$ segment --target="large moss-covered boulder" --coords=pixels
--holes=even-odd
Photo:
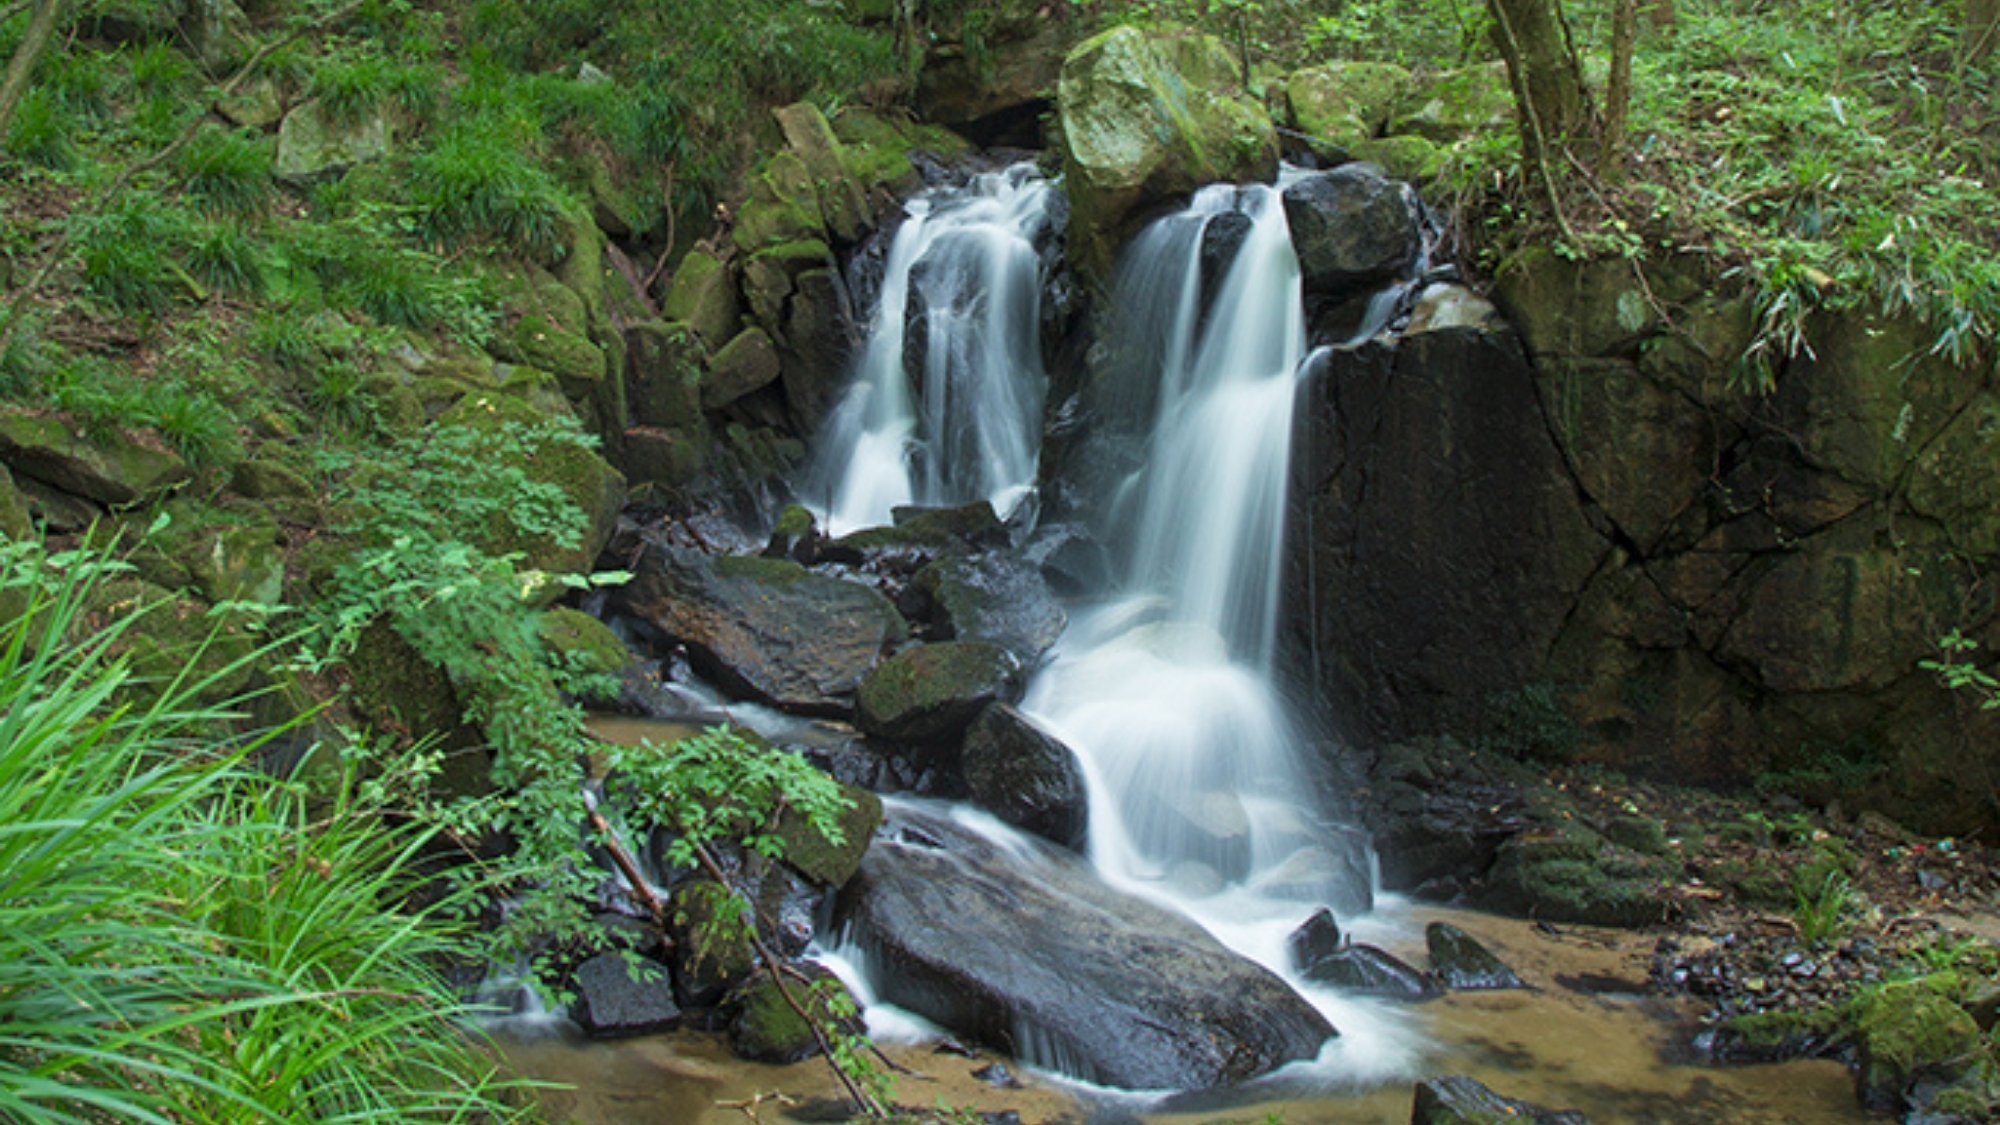
[[[899,653],[880,664],[862,685],[857,698],[857,719],[866,732],[899,741],[920,741],[949,737],[963,732],[990,702],[1018,700],[1021,689],[1021,665],[1009,652],[997,646],[976,640],[921,645]]]
[[[1072,204],[1068,237],[1073,261],[1102,277],[1129,225],[1149,207],[1210,182],[1268,181],[1276,172],[1278,153],[1275,130],[1263,106],[1241,91],[1237,57],[1213,37],[1176,30],[1150,32],[1124,25],[1083,42],[1064,61],[1059,86],[1059,108],[1066,187]]]
[[[1292,129],[1306,136],[1313,149],[1323,158],[1337,161],[1356,157],[1356,146],[1375,138],[1386,124],[1395,104],[1404,97],[1413,82],[1408,71],[1393,64],[1359,61],[1341,61],[1295,71],[1286,81],[1283,90],[1284,113]]]
[[[1888,983],[1866,997],[1856,1013],[1855,1028],[1860,1057],[1856,1077],[1857,1093],[1867,1109],[1897,1113],[1906,1108],[1905,1099],[1921,1081],[1948,1085],[1979,1061],[1986,1045],[1974,1018],[1945,993],[1954,982],[1949,977]]]
[[[778,380],[783,369],[777,348],[767,331],[753,327],[744,330],[722,347],[711,360],[701,384],[701,403],[705,410],[719,410]]]
[[[783,843],[782,853],[785,863],[819,885],[836,889],[844,885],[857,871],[883,819],[883,805],[880,797],[864,789],[842,783],[840,792],[847,806],[838,819],[838,832],[834,837],[820,831],[805,815],[789,807],[782,812],[773,831]]]
[[[613,596],[623,610],[650,622],[668,637],[685,643],[701,668],[732,692],[800,713],[840,716],[851,712],[854,695],[887,647],[905,637],[907,627],[888,599],[873,588],[813,573],[790,561],[749,557],[712,558],[681,548],[652,544],[639,558],[634,579]]]
[[[79,432],[58,415],[17,409],[0,411],[0,460],[15,474],[106,505],[121,506],[157,496],[189,479],[187,462],[157,441],[130,436],[106,440]]]
[[[495,555],[522,552],[526,566],[558,574],[588,571],[609,539],[625,497],[625,479],[609,463],[581,442],[550,437],[555,418],[520,398],[498,393],[466,396],[437,418],[438,427],[464,427],[482,436],[499,466],[522,473],[530,480],[554,486],[585,515],[584,532],[574,540],[560,540],[546,533],[524,534],[504,514],[496,513],[482,525],[460,529],[467,540]]]

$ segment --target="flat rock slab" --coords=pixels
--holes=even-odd
[[[1278,976],[1233,953],[1181,915],[1110,888],[1075,856],[1030,837],[990,835],[931,807],[897,802],[840,903],[840,919],[871,965],[881,998],[1029,1062],[1100,1084],[1149,1091],[1207,1089],[1247,1081],[1293,1060],[1312,1058],[1336,1031]]]

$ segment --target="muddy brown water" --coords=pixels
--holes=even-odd
[[[1839,1125],[1864,1122],[1846,1067],[1829,1060],[1728,1068],[1676,1063],[1693,1009],[1642,994],[1654,936],[1627,931],[1564,927],[1551,934],[1522,921],[1411,905],[1397,910],[1385,931],[1368,937],[1421,965],[1423,924],[1449,919],[1482,939],[1534,987],[1529,991],[1453,994],[1417,1007],[1408,1013],[1429,1044],[1415,1070],[1422,1075],[1467,1073],[1507,1095],[1554,1109],[1578,1110],[1596,1125]],[[778,1067],[740,1062],[713,1035],[679,1033],[592,1044],[552,1035],[507,1041],[503,1050],[517,1073],[567,1085],[541,1095],[550,1119],[586,1125],[767,1125],[823,1119],[835,1091],[823,1063]],[[970,1060],[923,1044],[887,1047],[890,1057],[916,1074],[898,1079],[897,1100],[906,1106],[1018,1111],[1023,1123],[1142,1119],[1151,1125],[1198,1125],[1280,1119],[1288,1125],[1403,1125],[1411,1118],[1411,1078],[1358,1089],[1305,1088],[1282,1081],[1232,1095],[1141,1105],[1028,1072],[988,1052]],[[1023,1088],[998,1090],[972,1074],[995,1060],[1006,1064]]]

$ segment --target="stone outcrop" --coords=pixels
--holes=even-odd
[[[1296,650],[1356,742],[1377,746],[1435,732],[1551,758],[1588,758],[1649,777],[1730,786],[1758,780],[1812,803],[1875,808],[1933,833],[1961,833],[2000,825],[1996,717],[1942,688],[1929,668],[1949,632],[1990,648],[1998,636],[1993,591],[1975,576],[1998,545],[1989,503],[2000,464],[1991,371],[1963,369],[1929,351],[1930,336],[1914,325],[1865,314],[1815,316],[1806,327],[1811,351],[1740,367],[1756,327],[1746,299],[1718,291],[1688,262],[1571,261],[1538,250],[1511,261],[1494,290],[1518,337],[1477,306],[1438,303],[1402,339],[1336,355],[1308,379],[1295,471],[1296,569]],[[1522,853],[1501,866],[1538,902],[1564,897],[1558,861]],[[1657,903],[1606,899],[1594,889],[1579,914],[1640,919]]]
[[[1155,207],[1211,182],[1269,181],[1275,174],[1279,152],[1274,127],[1264,108],[1242,91],[1238,59],[1223,43],[1209,36],[1173,29],[1150,33],[1125,25],[1084,41],[1064,60],[1058,91],[1065,184],[1071,201],[1069,244],[1071,260],[1094,277],[1107,278],[1113,253],[1136,223]]]

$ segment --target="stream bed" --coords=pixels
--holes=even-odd
[[[1831,1060],[1734,1067],[1682,1064],[1690,1010],[1644,992],[1647,963],[1658,937],[1638,932],[1582,927],[1541,928],[1524,921],[1389,900],[1368,922],[1368,940],[1410,960],[1421,959],[1423,925],[1448,920],[1479,937],[1534,987],[1527,991],[1454,993],[1406,1011],[1427,1042],[1416,1076],[1345,1089],[1318,1070],[1282,1072],[1242,1089],[1147,1103],[1029,1072],[983,1050],[972,1059],[923,1043],[885,1047],[890,1058],[918,1075],[899,1078],[896,1098],[910,1107],[950,1106],[985,1113],[1014,1111],[1023,1123],[1145,1120],[1152,1125],[1253,1121],[1277,1116],[1290,1125],[1403,1125],[1410,1120],[1413,1081],[1427,1075],[1469,1074],[1509,1097],[1585,1114],[1594,1125],[1839,1125],[1865,1122],[1847,1068]],[[549,1119],[585,1125],[680,1125],[827,1120],[835,1115],[832,1080],[819,1060],[781,1067],[741,1062],[714,1036],[686,1031],[611,1042],[584,1042],[552,1021],[507,1032],[501,1046],[518,1074],[571,1086],[542,1093]],[[1015,1076],[1021,1088],[998,1088],[973,1074],[998,1061]]]

